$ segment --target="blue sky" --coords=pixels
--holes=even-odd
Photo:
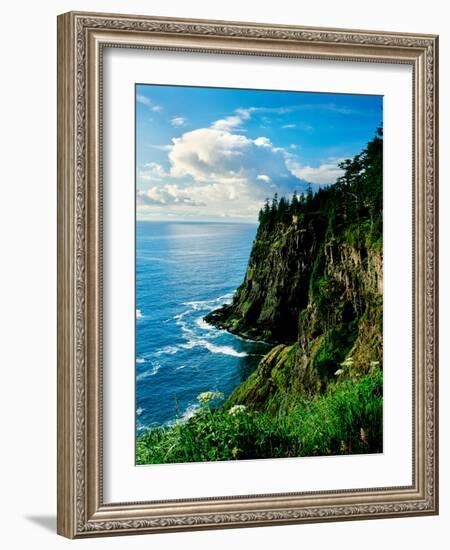
[[[382,124],[382,97],[345,94],[334,94],[147,85],[136,85],[136,157],[137,211],[138,219],[159,220],[236,221],[254,222],[266,197],[271,197],[276,193],[288,196],[305,190],[309,182],[315,190],[321,186],[334,184],[341,173],[338,163],[358,153],[375,134],[376,128]]]

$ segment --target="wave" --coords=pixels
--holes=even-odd
[[[144,317],[140,309],[136,309],[136,319],[140,319]]]
[[[196,414],[200,408],[200,406],[197,402],[193,404],[189,405],[185,410],[181,416],[181,417],[167,421],[164,425],[168,427],[171,427],[178,424],[182,424],[186,422]]]
[[[143,413],[145,409],[141,407],[138,407],[136,410],[136,414],[139,416]]]
[[[190,308],[177,314],[173,318],[182,331],[188,335],[194,335],[196,327],[211,332],[210,337],[215,337],[219,336],[219,331],[214,327],[205,322],[202,316],[195,319],[195,320],[189,317],[185,319],[186,317],[191,315],[196,312],[203,311],[210,311],[216,308],[220,305],[226,303],[234,296],[234,293],[228,293],[213,299],[193,301],[182,303]],[[164,353],[171,353],[167,351]]]
[[[136,430],[139,432],[145,430],[146,430],[150,427],[148,425],[142,424],[137,423]]]
[[[179,420],[179,422],[185,422],[191,418],[196,414],[200,407],[200,405],[198,404],[195,404],[188,406]]]
[[[182,331],[189,334],[193,334],[195,332],[184,323],[179,325]]]
[[[224,345],[225,346],[216,345],[204,339],[193,340],[195,339],[189,339],[188,341],[177,346],[168,346],[157,352],[154,354],[160,356],[166,354],[173,355],[182,350],[188,350],[197,347],[202,347],[215,354],[222,354],[240,358],[248,356],[249,354],[243,351],[239,351],[230,346]]]
[[[187,310],[183,312],[174,316],[173,319],[179,321],[184,318],[187,314],[191,313],[191,310]]]
[[[195,322],[197,326],[203,330],[211,331],[216,330],[215,327],[214,327],[205,321],[203,317],[198,317]]]
[[[162,355],[172,355],[176,354],[179,350],[179,347],[177,346],[166,346],[166,347],[156,352],[155,355],[159,356]]]
[[[249,355],[245,352],[241,352],[236,350],[230,346],[222,346],[216,345],[206,340],[189,340],[186,344],[182,344],[179,346],[184,348],[182,349],[190,349],[194,347],[202,347],[215,354],[222,354],[237,357],[245,357]]]
[[[225,304],[230,303],[234,295],[234,292],[230,292],[216,298],[208,300],[200,300],[196,301],[184,302],[184,305],[190,306],[193,310],[197,311],[200,310],[213,309],[221,304]]]
[[[210,310],[230,299],[235,295],[232,291],[210,300],[206,300],[190,301],[183,304],[189,308],[173,316],[172,319],[180,328],[184,342],[165,346],[158,350],[152,356],[159,357],[167,355],[174,355],[185,350],[189,350],[195,347],[203,348],[213,354],[220,354],[238,358],[248,357],[248,353],[236,349],[230,345],[217,345],[211,342],[221,335],[222,331],[204,321],[203,316],[198,314],[201,310],[205,311]],[[154,375],[159,371],[160,364],[156,363],[157,366],[142,373],[135,378],[139,381]],[[181,370],[187,367],[185,363],[175,367],[175,370]],[[135,363],[144,363],[149,361],[142,358],[137,358]]]
[[[179,345],[180,350],[181,349],[191,349],[197,345],[198,345],[197,342],[198,341],[190,340],[187,342]]]
[[[190,308],[175,315],[173,319],[183,332],[190,334],[194,333],[192,326],[192,319],[185,319],[185,317],[190,315],[195,312],[202,311],[210,311],[225,303],[229,303],[235,293],[231,292],[210,300],[199,300],[195,301],[185,302],[182,304]],[[215,331],[215,328],[204,321],[202,317],[195,319],[195,325],[204,330]]]
[[[236,350],[230,346],[218,346],[206,341],[201,343],[211,352],[214,353],[227,355],[237,357],[246,357],[248,354],[245,352],[240,352]]]
[[[157,374],[161,367],[162,366],[158,363],[156,362],[152,364],[152,368],[145,371],[136,376],[136,380],[139,381],[143,380],[151,376],[153,376]]]

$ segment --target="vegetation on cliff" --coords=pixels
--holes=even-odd
[[[202,404],[198,413],[184,423],[176,423],[171,427],[150,430],[138,438],[137,453],[139,463],[174,462],[372,452],[382,451],[382,285],[383,256],[382,242],[382,134],[381,130],[359,155],[342,163],[343,174],[334,185],[288,198],[276,196],[265,204],[259,215],[259,225],[243,283],[237,290],[232,303],[212,312],[205,317],[206,321],[243,337],[272,343],[273,347],[250,376],[223,402]]]
[[[275,414],[253,410],[249,407],[238,405],[229,408],[214,406],[214,394],[209,401],[200,396],[200,408],[194,416],[185,422],[176,422],[173,426],[157,428],[148,431],[137,439],[137,464],[154,464],[264,458],[276,458],[382,452],[382,375],[379,368],[374,368],[370,372],[357,380],[331,384],[325,393],[310,400],[298,400],[288,412],[280,410]]]
[[[339,367],[347,358],[350,362],[352,375],[367,373],[372,363],[382,364],[382,137],[380,131],[359,155],[342,163],[343,175],[334,185],[289,200],[275,197],[270,205],[268,201],[260,213],[260,222],[244,281],[235,294],[233,302],[209,314],[206,318],[208,322],[242,336],[278,344],[264,357],[256,371],[229,398],[228,403],[250,405],[254,408],[273,412],[282,407],[288,409],[296,396],[310,397],[325,390],[331,381],[348,377],[349,373]]]

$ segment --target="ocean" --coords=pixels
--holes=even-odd
[[[242,283],[257,225],[221,223],[156,222],[138,221],[136,229],[136,433],[150,427],[168,425],[176,421],[189,418],[198,406],[197,395],[205,391],[220,391],[226,396],[253,371],[264,353],[268,351],[268,345],[243,339],[204,323],[203,317],[210,311],[232,300],[234,291]]]

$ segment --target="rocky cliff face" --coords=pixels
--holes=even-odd
[[[344,236],[325,238],[310,232],[304,227],[293,224],[288,227],[278,227],[270,235],[264,232],[259,233],[255,242],[244,282],[239,289],[232,304],[210,314],[206,320],[246,337],[261,338],[277,344],[262,360],[254,373],[234,391],[229,400],[230,404],[244,404],[253,408],[275,411],[280,407],[289,408],[301,398],[310,397],[325,390],[329,382],[360,376],[382,362],[382,248],[379,242],[366,246],[366,242],[348,242]]]
[[[383,272],[381,199],[382,195],[382,140],[377,136],[362,153],[347,163],[346,175],[335,186],[303,199],[274,204],[259,215],[261,223],[252,249],[245,278],[235,295],[233,302],[209,314],[205,321],[245,337],[274,343],[274,347],[262,360],[254,373],[235,390],[228,400],[228,404],[244,404],[253,408],[275,412],[281,408],[288,409],[301,399],[307,399],[325,390],[329,383],[358,377],[382,365],[382,304]]]
[[[301,227],[295,222],[287,226],[281,225],[277,228],[260,226],[252,249],[244,282],[237,290],[232,304],[224,306],[205,317],[207,321],[229,331],[251,339],[277,343],[295,341],[298,333],[298,313],[308,305],[308,289],[312,266],[312,259],[316,256],[322,237],[315,232],[312,224]]]

